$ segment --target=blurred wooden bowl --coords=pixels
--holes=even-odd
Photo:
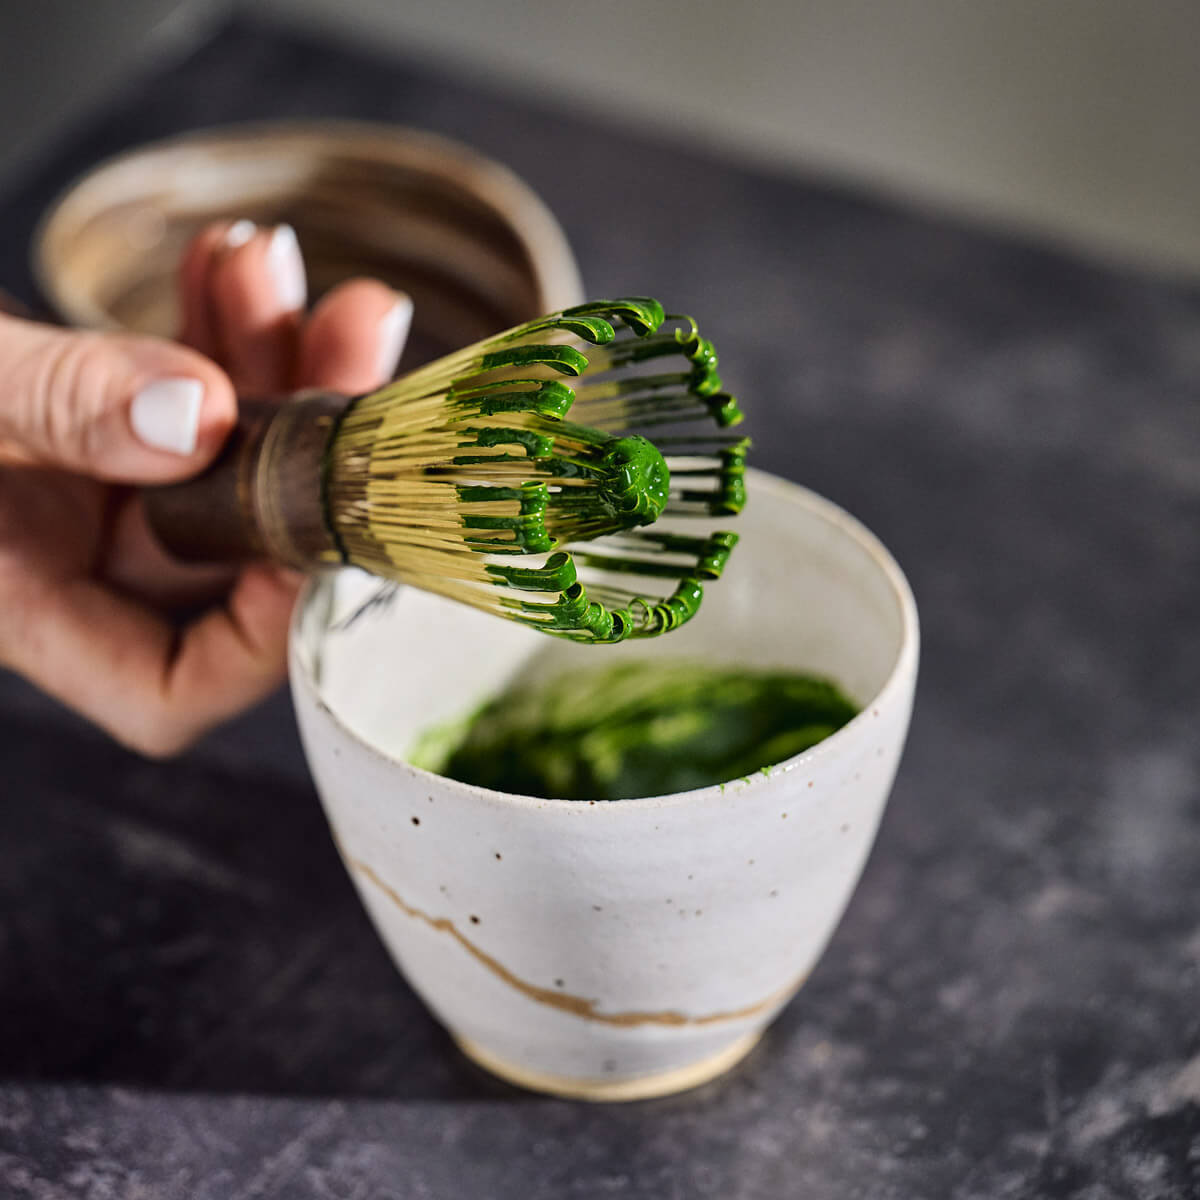
[[[47,303],[69,324],[93,328],[119,328],[170,336],[178,329],[175,271],[188,240],[210,220],[248,218],[264,226],[286,221],[295,227],[306,261],[313,300],[341,280],[357,275],[374,276],[412,295],[416,309],[406,364],[419,362],[545,312],[580,302],[582,295],[577,267],[562,230],[540,199],[511,171],[461,145],[427,133],[387,125],[324,121],[259,123],[200,132],[140,147],[103,163],[69,188],[47,213],[34,239],[34,270]]]

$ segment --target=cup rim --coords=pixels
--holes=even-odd
[[[107,176],[145,158],[214,144],[299,141],[326,138],[335,144],[348,137],[374,141],[381,151],[418,156],[442,155],[464,170],[463,188],[479,196],[484,182],[494,191],[488,200],[519,239],[528,257],[545,312],[581,301],[583,292],[579,271],[562,226],[539,194],[517,172],[465,143],[432,131],[389,122],[340,118],[262,119],[208,126],[138,144],[102,158],[73,179],[58,192],[37,221],[31,241],[30,268],[42,298],[64,322],[83,328],[120,328],[104,308],[88,296],[73,290],[49,260],[49,247],[60,226],[93,188],[102,187]]]
[[[810,509],[860,546],[890,584],[901,619],[900,644],[894,663],[885,681],[850,721],[813,747],[769,767],[769,773],[756,772],[740,782],[746,790],[763,786],[770,780],[805,767],[836,750],[872,718],[872,713],[907,687],[916,669],[920,638],[919,620],[914,596],[902,569],[880,540],[866,526],[835,503],[804,486],[752,467],[746,471],[754,488]],[[407,769],[419,780],[439,780],[439,786],[502,806],[543,809],[549,806],[584,812],[647,810],[673,807],[721,794],[730,783],[710,785],[682,792],[593,803],[504,792],[442,776],[415,765],[373,744],[348,725],[322,696],[307,663],[302,661],[298,649],[302,615],[320,581],[315,576],[306,582],[296,602],[289,627],[289,682],[293,688],[304,688],[316,707],[347,737],[384,762]]]

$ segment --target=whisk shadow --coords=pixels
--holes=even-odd
[[[177,763],[145,763],[57,713],[52,721],[6,712],[6,785],[0,804],[0,834],[5,844],[0,899],[8,916],[0,937],[3,1019],[0,1023],[0,1079],[137,1085],[167,1090],[443,1100],[523,1098],[466,1063],[399,976],[371,928],[334,849],[316,797],[294,757],[300,753],[285,700],[277,699],[238,731],[237,738],[261,745],[269,769],[250,773],[207,748]]]

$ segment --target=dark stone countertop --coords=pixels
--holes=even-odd
[[[283,696],[168,766],[126,754],[10,676],[1,678],[0,1189],[6,1197],[296,1198],[842,1198],[1194,1197],[1200,1193],[1200,589],[1200,290],[1106,267],[836,190],[755,171],[557,109],[535,107],[431,72],[240,21],[58,144],[1,199],[0,285],[28,293],[26,249],[34,219],[61,184],[112,149],[189,127],[254,116],[332,114],[390,119],[452,134],[515,166],[562,217],[594,294],[648,292],[687,303],[722,348],[724,373],[751,409],[759,465],[824,491],[875,528],[908,571],[924,618],[924,664],[909,749],[862,885],[818,970],[757,1051],[731,1076],[686,1096],[623,1107],[591,1107],[520,1094],[482,1075],[459,1058],[385,957],[332,850]]]

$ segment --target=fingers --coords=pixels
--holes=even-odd
[[[137,729],[116,730],[118,736],[140,751],[157,756],[175,753],[207,730],[262,700],[281,683],[286,673],[288,621],[302,580],[294,573],[259,565],[243,570],[223,606],[211,610],[186,629],[173,654],[152,663],[147,685],[155,683],[154,668],[164,665],[157,718],[150,726],[141,723]]]
[[[265,394],[284,391],[290,386],[299,332],[307,297],[307,282],[298,242],[292,228],[284,224],[268,230],[247,230],[248,223],[238,221],[228,230],[224,241],[211,251],[207,277],[210,329],[215,355],[227,369],[241,394]],[[190,278],[185,284],[187,290],[197,286]]]
[[[287,628],[298,585],[291,576],[263,566],[243,570],[223,607],[211,611],[180,633],[152,611],[87,579],[7,596],[0,659],[137,751],[155,758],[175,754],[210,728],[262,699],[278,685],[285,673]]]
[[[164,340],[124,335],[71,332],[0,315],[0,441],[14,444],[21,453],[43,462],[105,480],[133,483],[165,482],[193,475],[213,457],[235,420],[236,404],[230,380],[214,363],[194,351]]]
[[[326,295],[302,325],[306,283],[298,244],[289,226],[261,230],[248,220],[208,226],[189,246],[180,268],[183,340],[220,361],[229,371],[240,392],[270,393],[308,386],[325,387],[353,395],[377,386],[394,375],[412,320],[412,300],[378,282],[362,279],[345,282]]]
[[[95,564],[93,576],[107,584],[157,607],[174,611],[220,601],[228,592],[238,574],[237,567],[221,564],[195,564],[178,561],[165,551],[149,527],[142,498],[134,492],[112,507],[103,557]]]
[[[180,265],[178,278],[182,319],[179,340],[211,358],[217,358],[220,353],[216,319],[212,303],[212,269],[219,254],[244,245],[256,232],[255,224],[246,220],[215,223],[207,227],[189,243]]]
[[[411,324],[413,308],[411,298],[373,280],[352,280],[339,285],[320,300],[302,333],[297,383],[301,386],[328,388],[351,396],[376,388],[394,376]]]

